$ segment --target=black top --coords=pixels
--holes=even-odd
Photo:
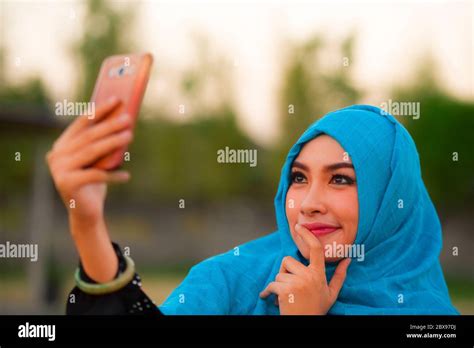
[[[139,275],[135,273],[134,278],[124,287],[114,292],[103,295],[92,295],[84,292],[76,286],[72,290],[69,294],[66,307],[66,315],[140,315],[144,314],[151,315],[162,315],[162,313],[157,307],[155,303],[143,292]],[[126,261],[120,247],[117,243],[112,243],[113,247],[118,258],[119,264],[118,270],[115,278],[126,269]],[[87,283],[97,283],[86,274],[80,261],[79,260],[80,278]]]

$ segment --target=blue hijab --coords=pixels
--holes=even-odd
[[[290,183],[290,173],[292,163],[306,143],[321,134],[327,134],[336,140],[349,154],[356,172],[359,207],[359,221],[355,244],[363,244],[365,249],[364,259],[361,263],[354,259],[348,269],[346,279],[337,299],[328,314],[459,314],[451,303],[439,260],[442,243],[440,221],[422,180],[418,155],[414,142],[406,130],[393,116],[384,114],[379,108],[367,105],[354,105],[328,114],[310,126],[290,150],[282,170],[278,190],[274,201],[278,230],[272,233],[234,248],[225,253],[211,257],[194,266],[183,281],[169,296],[159,308],[164,314],[237,314],[279,315],[279,308],[274,304],[275,294],[261,300],[259,293],[274,280],[284,256],[290,255],[308,266],[308,261],[300,253],[290,234],[285,212],[286,196]],[[329,282],[338,263],[326,263],[326,275]]]

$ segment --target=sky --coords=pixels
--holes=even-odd
[[[155,70],[150,81],[144,103],[157,104],[179,118],[178,105],[184,103],[179,94],[177,82],[183,71],[195,63],[193,39],[196,32],[208,36],[213,50],[226,57],[231,63],[228,67],[233,83],[232,90],[238,113],[239,126],[258,143],[265,144],[275,139],[278,131],[275,120],[278,114],[277,103],[285,45],[288,40],[304,40],[319,32],[329,45],[323,63],[329,66],[340,64],[341,57],[331,50],[350,34],[356,33],[357,41],[352,66],[354,84],[367,92],[362,102],[378,105],[385,100],[391,87],[408,83],[412,78],[418,62],[427,54],[432,54],[439,68],[438,74],[445,90],[463,100],[473,100],[473,1],[346,1],[205,1],[198,4],[188,0],[168,1],[135,1],[138,13],[137,25],[130,28],[141,50],[152,52],[155,58]],[[0,45],[7,49],[6,74],[8,82],[17,83],[35,74],[41,76],[56,100],[70,99],[77,72],[67,47],[81,35],[81,21],[85,7],[85,1],[0,1]],[[126,1],[112,1],[115,6],[129,5]]]

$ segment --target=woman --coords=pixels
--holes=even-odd
[[[310,126],[291,149],[282,170],[275,205],[278,230],[195,265],[184,280],[169,296],[161,306],[156,307],[142,291],[131,259],[122,254],[118,245],[110,242],[103,218],[103,206],[107,181],[127,181],[128,175],[120,172],[112,173],[83,168],[114,149],[130,142],[132,134],[126,130],[129,121],[125,118],[120,122],[107,121],[91,126],[86,125],[87,120],[78,119],[61,136],[47,157],[55,183],[67,207],[71,199],[75,199],[75,208],[68,208],[71,229],[82,262],[76,275],[76,286],[70,294],[67,309],[69,314],[103,313],[230,314],[459,314],[451,303],[438,258],[441,248],[441,228],[438,216],[422,181],[418,156],[414,142],[404,127],[395,119],[374,106],[356,105],[330,113]],[[99,119],[116,109],[118,102],[112,101],[98,112]]]

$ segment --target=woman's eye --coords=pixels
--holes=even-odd
[[[293,172],[291,175],[292,183],[304,183],[306,179],[304,175],[300,172]]]
[[[334,175],[331,180],[332,185],[333,184],[340,185],[351,185],[355,183],[355,180],[345,175]]]

